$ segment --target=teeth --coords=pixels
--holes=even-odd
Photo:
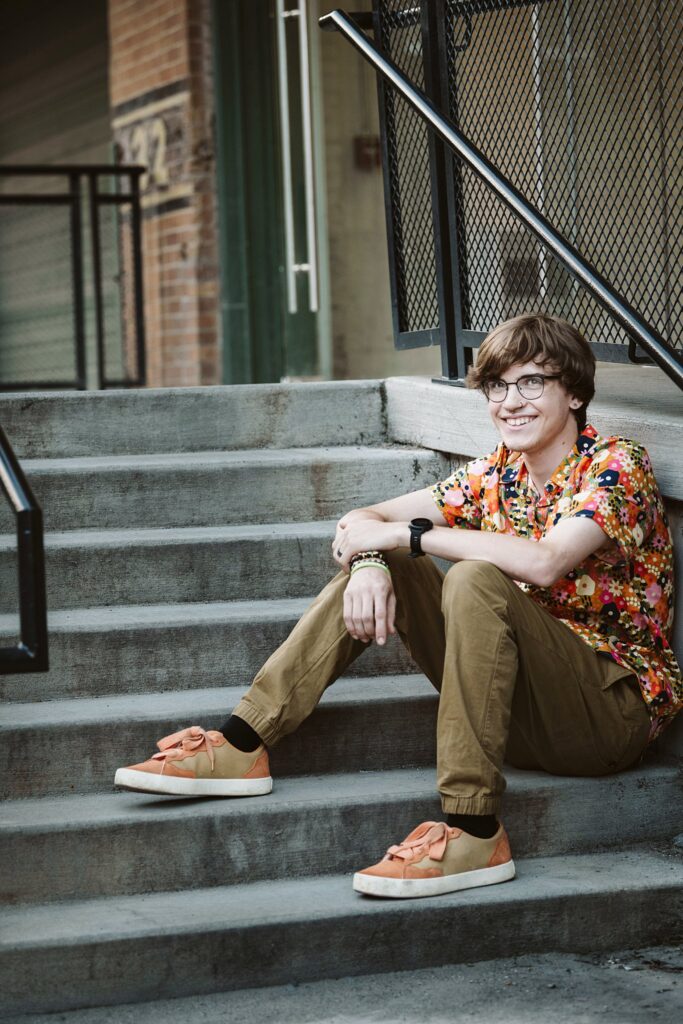
[[[519,418],[508,418],[506,422],[510,425],[515,426],[520,426],[525,425],[533,421],[534,417],[521,417]]]

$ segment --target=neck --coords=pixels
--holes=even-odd
[[[576,419],[572,416],[558,436],[545,446],[537,450],[523,451],[522,454],[532,482],[537,492],[541,493],[546,483],[560,464],[571,451],[576,443],[579,433]]]

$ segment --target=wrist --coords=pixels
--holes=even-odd
[[[396,547],[401,548],[410,548],[410,527],[408,522],[398,523],[395,535]]]
[[[415,558],[424,555],[426,552],[422,545],[422,539],[426,535],[433,529],[433,521],[425,517],[419,517],[412,520],[409,524],[409,531],[411,552],[410,557]]]

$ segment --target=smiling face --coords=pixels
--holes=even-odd
[[[540,374],[552,375],[554,371],[552,366],[531,361],[511,365],[499,378],[509,384],[506,397],[500,402],[488,401],[489,413],[506,446],[510,449],[537,456],[546,451],[551,455],[555,449],[569,451],[576,440],[578,433],[577,420],[571,412],[582,405],[581,400],[569,394],[559,380],[545,380],[543,392],[539,398],[530,399],[523,397],[513,383],[522,377]]]

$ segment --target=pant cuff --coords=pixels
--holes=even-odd
[[[478,795],[470,797],[460,797],[441,794],[442,810],[447,814],[471,814],[478,815],[499,814],[502,804],[502,797]]]
[[[264,744],[270,747],[275,745],[278,738],[278,734],[276,729],[272,723],[257,707],[243,697],[231,713],[235,715],[248,724],[259,736]]]

